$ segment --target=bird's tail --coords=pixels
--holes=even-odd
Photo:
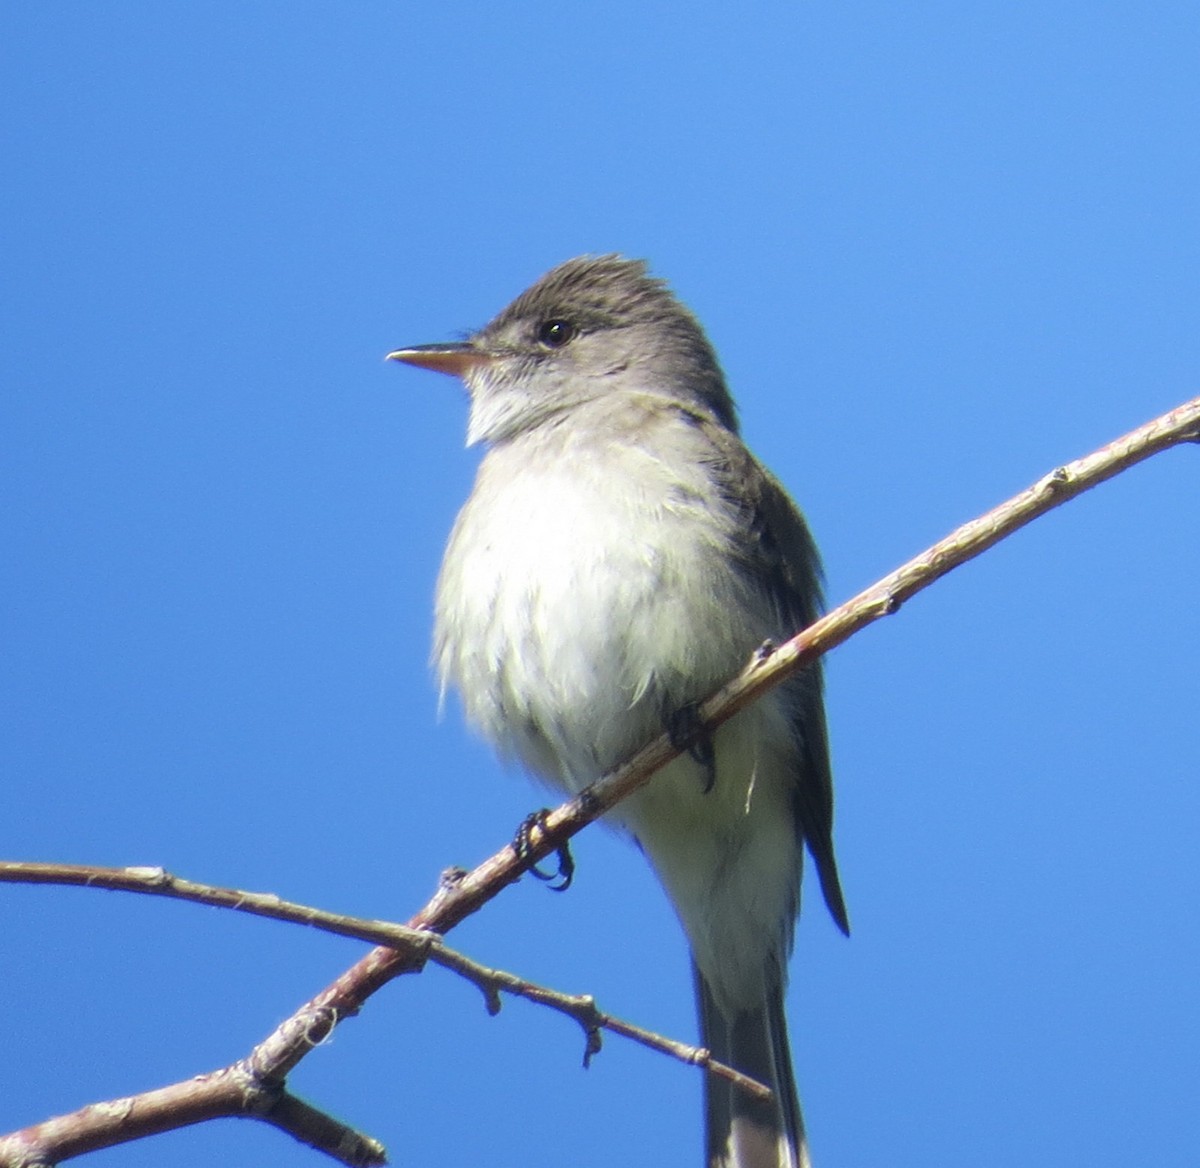
[[[783,1000],[783,988],[777,981],[765,986],[759,1002],[731,1016],[722,1009],[701,972],[694,971],[702,1041],[714,1057],[770,1087],[774,1097],[771,1102],[759,1102],[735,1085],[711,1075],[705,1076],[706,1168],[811,1168],[791,1063]]]

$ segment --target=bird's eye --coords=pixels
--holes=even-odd
[[[537,337],[538,342],[549,349],[558,349],[563,347],[575,337],[577,331],[574,325],[564,319],[552,319],[542,323],[538,328]]]

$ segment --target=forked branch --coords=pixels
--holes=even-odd
[[[372,994],[397,975],[419,968],[431,951],[410,943],[405,949],[377,946],[280,1026],[246,1058],[213,1074],[126,1099],[96,1105],[0,1139],[0,1168],[48,1165],[88,1151],[223,1115],[256,1115],[350,1165],[382,1163],[383,1147],[287,1094],[285,1084],[288,1072],[343,1019],[356,1013]],[[722,724],[772,688],[871,623],[894,612],[913,595],[1046,512],[1153,455],[1180,443],[1200,441],[1200,401],[1197,397],[1091,454],[1057,469],[987,514],[966,524],[784,644],[760,649],[737,677],[700,706],[700,719],[710,729]],[[554,852],[573,835],[644,784],[679,753],[666,734],[645,747],[621,767],[542,819],[522,856],[509,845],[468,873],[455,873],[407,926],[419,933],[444,934],[516,880],[527,867]]]

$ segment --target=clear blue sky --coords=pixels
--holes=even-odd
[[[648,258],[702,317],[721,353],[752,445],[802,502],[822,546],[835,602],[1045,472],[1200,392],[1200,12],[1194,3],[922,4],[169,4],[6,4],[0,16],[3,96],[0,597],[0,853],[17,858],[148,865],[352,912],[403,919],[426,900],[442,868],[490,855],[542,796],[498,766],[450,708],[439,723],[427,662],[431,596],[442,544],[478,456],[463,449],[465,402],[452,382],[383,363],[391,347],[448,338],[482,323],[541,272],[575,253],[616,250]],[[1200,447],[1148,463],[1040,522],[834,653],[828,664],[840,855],[855,935],[841,939],[812,893],[799,931],[788,1010],[817,1168],[1196,1164],[1200,1035],[1199,709]],[[355,943],[191,906],[88,891],[1,887],[0,1130],[210,1069],[236,1057],[362,952]],[[613,1039],[588,1073],[573,1025],[519,1002],[489,1021],[476,991],[434,970],[390,987],[299,1069],[294,1088],[387,1142],[398,1165],[700,1165],[698,1073]],[[577,842],[578,885],[560,897],[527,880],[453,935],[476,958],[599,999],[606,1008],[679,1037],[695,1035],[684,944],[650,874],[622,841],[595,830]],[[228,1121],[97,1155],[98,1166],[320,1164],[273,1130]]]

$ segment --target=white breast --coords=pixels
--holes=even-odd
[[[560,445],[514,443],[493,449],[485,459],[472,496],[458,518],[439,580],[434,658],[444,686],[459,690],[469,719],[497,748],[552,783],[574,792],[612,768],[664,728],[664,717],[730,678],[764,638],[778,635],[762,597],[754,595],[728,556],[732,516],[704,473],[701,457],[676,463],[670,479],[648,448],[632,442],[604,446],[567,439]],[[728,1002],[751,1001],[766,960],[781,962],[795,905],[800,857],[791,804],[797,762],[788,711],[774,696],[738,716],[716,734],[717,784],[708,791],[705,773],[685,755],[617,809],[616,817],[633,831],[662,878],[690,936],[696,960]]]
[[[577,448],[569,444],[532,453],[521,443],[493,449],[482,464],[475,491],[458,518],[439,581],[435,659],[443,684],[459,690],[470,720],[505,753],[516,755],[539,773],[574,790],[593,779],[662,727],[661,703],[668,694],[677,705],[704,695],[736,670],[768,630],[745,627],[746,587],[724,558],[724,529],[714,516],[712,490],[698,465],[689,469],[690,483],[671,482],[653,455],[633,445]]]

